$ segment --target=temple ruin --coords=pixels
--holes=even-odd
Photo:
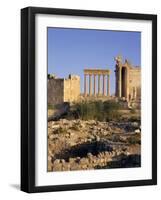
[[[110,77],[111,71],[108,69],[94,69],[88,68],[90,69],[84,69],[84,91],[81,95],[80,84],[80,76],[76,75],[71,75],[67,78],[58,78],[52,75],[48,75],[48,104],[58,104],[64,102],[71,102],[78,101],[81,99],[96,99],[94,98],[108,99],[110,96]],[[112,98],[118,98],[126,100],[128,102],[138,102],[140,105],[141,93],[141,68],[132,66],[126,58],[124,64],[120,55],[115,58],[116,63],[115,68],[115,97],[113,96]]]
[[[115,58],[116,63],[115,70],[116,83],[115,86],[115,96],[120,98],[124,98],[128,101],[136,100],[140,100],[141,96],[141,68],[132,66],[130,62],[129,62],[126,58],[124,63],[122,63],[122,59],[121,56],[119,56]]]
[[[109,96],[110,94],[110,70],[104,69],[84,69],[84,96],[101,96]],[[89,83],[88,85],[87,83],[87,79],[89,79]],[[98,82],[98,84],[96,84],[96,78]],[[102,78],[102,85],[101,83],[101,76]],[[92,77],[93,79],[93,85],[92,82]],[[88,87],[89,84],[89,88]],[[98,89],[97,87],[98,85]],[[102,86],[102,89],[101,87]]]

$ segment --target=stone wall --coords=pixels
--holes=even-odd
[[[132,68],[134,69],[130,69],[129,72],[129,97],[132,99],[140,99],[141,97],[141,69],[139,68]]]
[[[53,104],[51,105],[56,104],[63,103],[64,99],[64,79],[60,79],[50,78],[52,79],[48,79],[48,95],[47,93],[48,100],[48,104]]]
[[[80,93],[80,77],[75,75],[69,75],[69,78],[68,79],[64,79],[64,101],[66,102],[70,102],[77,101],[79,99]]]
[[[48,104],[59,104],[65,102],[71,102],[76,101],[79,99],[80,95],[80,77],[75,75],[69,75],[69,77],[67,79],[55,78],[51,76],[48,77]]]

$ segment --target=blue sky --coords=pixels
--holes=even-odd
[[[114,57],[120,54],[122,55],[123,59],[127,58],[132,64],[140,66],[141,62],[141,33],[139,32],[112,31],[102,30],[73,29],[66,28],[48,28],[48,73],[52,73],[59,77],[64,78],[71,74],[79,75],[81,78],[81,92],[83,92],[83,85],[84,81],[83,76],[83,68],[91,68],[110,69],[111,71],[110,81],[111,85],[111,93],[115,93],[115,72],[114,74],[115,64]]]

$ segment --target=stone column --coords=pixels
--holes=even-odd
[[[106,89],[105,85],[106,85],[105,79],[105,75],[103,73],[103,95],[106,96]]]
[[[92,78],[91,80],[92,75],[90,73],[89,78],[89,96],[93,95],[92,94]]]
[[[96,96],[96,75],[94,73],[94,96]]]
[[[87,81],[86,76],[88,75],[84,74],[84,95],[87,96]]]
[[[100,95],[100,73],[98,76],[98,95]]]
[[[107,95],[110,96],[110,75],[108,73],[107,78]]]

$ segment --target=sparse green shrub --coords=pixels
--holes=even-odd
[[[106,102],[98,101],[86,101],[82,102],[75,104],[75,110],[80,119],[84,120],[88,120],[92,119],[100,121],[119,120],[121,116],[119,110],[121,110],[122,107],[121,106],[118,102],[112,101],[104,101]]]
[[[48,109],[54,109],[54,105],[52,104],[48,104]]]
[[[62,108],[62,104],[48,104],[48,109],[58,109]]]

